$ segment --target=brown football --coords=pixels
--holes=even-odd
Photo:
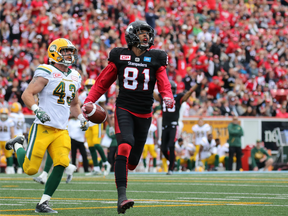
[[[104,109],[100,106],[96,104],[95,104],[90,103],[85,106],[86,110],[85,114],[87,115],[88,120],[94,123],[98,124],[102,123],[106,120],[107,116],[107,114]]]

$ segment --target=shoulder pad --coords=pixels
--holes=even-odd
[[[110,61],[114,63],[115,63],[115,61],[119,60],[120,56],[120,53],[125,49],[127,48],[117,47],[115,48],[114,48],[110,51],[108,59],[108,61]]]
[[[53,73],[52,72],[52,67],[50,65],[44,64],[42,64],[38,66],[36,70],[41,70],[47,72],[49,74]]]
[[[167,53],[163,50],[157,49],[153,49],[149,50],[149,51],[158,58],[159,62],[160,65],[163,66],[167,66],[168,64],[168,57]]]

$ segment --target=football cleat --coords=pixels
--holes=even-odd
[[[172,173],[174,172],[170,170],[165,174],[170,175],[174,174]]]
[[[133,208],[134,202],[133,200],[125,200],[120,203],[122,204],[118,204],[118,209],[117,207],[118,214],[123,214],[127,211],[126,210],[130,208],[130,207]]]
[[[33,179],[36,183],[37,182],[41,184],[45,184],[47,180],[47,177],[46,179],[42,178],[39,176],[37,177],[33,177]]]
[[[109,174],[110,172],[111,167],[110,163],[107,162],[106,167],[103,173],[105,176]]]
[[[48,200],[47,200],[41,204],[38,203],[36,206],[35,212],[38,213],[58,213],[58,212],[50,208],[48,204]]]
[[[87,176],[98,175],[102,175],[102,172],[100,171],[96,171],[94,170],[89,173],[84,174]]]
[[[10,150],[13,149],[15,153],[15,149],[14,147],[15,143],[17,143],[23,146],[24,140],[25,142],[25,138],[22,134],[21,136],[17,136],[17,137],[6,142],[5,148],[6,150]]]
[[[76,170],[78,168],[74,165],[72,164],[68,164],[70,165],[66,168],[67,180],[66,178],[66,183],[68,183],[72,180],[73,176],[73,174]]]

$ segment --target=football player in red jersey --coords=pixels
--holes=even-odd
[[[118,193],[118,202],[117,206],[118,213],[125,213],[125,211],[134,205],[134,201],[127,199],[126,195],[127,179],[128,169],[134,170],[138,164],[143,150],[151,122],[152,115],[153,91],[157,80],[158,89],[167,107],[172,108],[174,103],[171,87],[166,73],[167,55],[164,51],[155,49],[149,50],[154,41],[154,29],[144,21],[136,21],[129,24],[125,33],[125,38],[129,48],[116,48],[112,49],[109,55],[108,64],[99,75],[91,89],[86,99],[82,108],[84,114],[86,110],[85,107],[87,103],[94,103],[101,95],[105,93],[118,77],[119,85],[119,94],[116,101],[115,122],[115,129],[118,145],[118,153],[115,164],[115,180]]]

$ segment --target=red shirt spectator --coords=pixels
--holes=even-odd
[[[276,117],[283,118],[288,118],[288,113],[286,111],[286,106],[284,105],[282,105],[279,110],[278,108],[276,111]]]
[[[209,83],[207,94],[208,95],[211,97],[211,95],[214,99],[215,98],[217,94],[221,91],[221,86],[219,84],[220,82],[219,77],[215,76],[211,79],[213,79],[213,82]]]
[[[43,4],[41,0],[34,0],[31,2],[32,10],[32,16],[36,16],[37,17],[39,15],[41,7],[43,6]]]
[[[22,78],[22,74],[24,71],[25,70],[29,68],[29,64],[28,60],[24,59],[25,53],[23,52],[20,53],[20,58],[18,59],[17,57],[14,62],[15,62],[14,66],[17,67],[18,71],[18,77],[16,77],[20,80]]]
[[[183,81],[182,80],[182,76],[181,75],[177,75],[176,78],[175,82],[177,85],[176,93],[179,94],[177,93],[182,93],[185,89],[185,85]]]
[[[181,75],[181,76],[183,79],[186,75],[186,66],[187,68],[186,59],[184,57],[183,53],[181,52],[179,52],[178,55],[177,68],[178,72],[177,75]]]

